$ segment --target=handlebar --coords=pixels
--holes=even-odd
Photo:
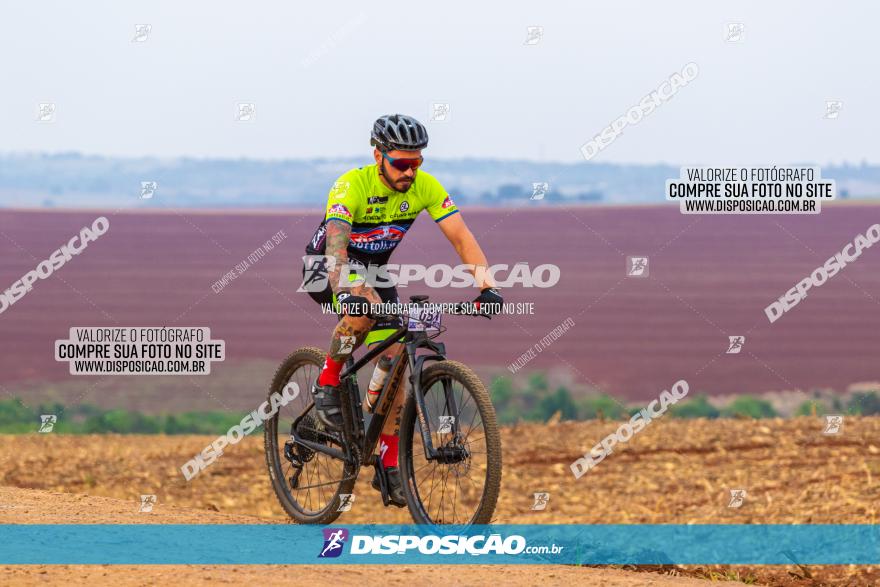
[[[480,317],[491,319],[492,315],[481,311],[476,307],[475,303],[471,301],[450,303],[428,303],[427,300],[416,300],[407,305],[426,306],[436,307],[442,313],[452,315],[460,315]],[[371,312],[372,308],[368,307],[365,312],[357,314],[350,314],[353,316],[363,316],[375,320],[384,320],[396,318],[401,318],[412,319],[424,322],[426,321],[420,318],[413,318],[407,311],[393,312]]]

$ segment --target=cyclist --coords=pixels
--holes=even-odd
[[[455,249],[463,263],[470,266],[481,294],[473,301],[488,314],[500,308],[502,298],[489,277],[487,259],[449,195],[434,177],[419,169],[423,162],[422,151],[428,144],[427,131],[421,123],[409,116],[395,114],[381,117],[374,122],[371,138],[375,163],[348,171],[335,182],[329,194],[324,218],[306,248],[304,286],[317,277],[326,279],[326,286],[319,291],[306,287],[311,297],[320,304],[336,304],[342,316],[332,335],[329,351],[313,391],[318,419],[330,430],[340,430],[342,423],[339,374],[347,358],[363,343],[370,345],[382,342],[399,327],[400,320],[374,320],[364,315],[368,304],[399,303],[396,287],[381,287],[367,283],[355,271],[339,280],[344,266],[366,268],[384,265],[421,211],[426,209]],[[405,394],[399,393],[380,437],[380,457],[387,474],[391,502],[401,508],[405,505],[398,463],[399,424]],[[390,360],[399,353],[401,345],[397,342],[382,354]],[[371,485],[379,490],[378,470]]]

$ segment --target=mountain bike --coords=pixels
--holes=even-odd
[[[374,466],[377,471],[383,505],[390,505],[386,474],[380,457],[373,453],[398,391],[407,393],[400,423],[399,463],[407,506],[414,521],[419,524],[488,524],[492,519],[500,488],[502,466],[500,437],[494,409],[485,386],[471,369],[461,363],[447,359],[444,344],[433,340],[445,331],[439,311],[423,296],[410,296],[410,311],[404,314],[400,329],[356,360],[350,356],[340,376],[342,400],[343,430],[339,432],[327,430],[317,417],[310,391],[321,371],[326,352],[316,347],[301,347],[286,358],[276,372],[269,393],[270,397],[292,383],[300,390],[296,398],[265,421],[264,434],[265,454],[272,486],[283,510],[298,523],[329,524],[354,504],[351,494],[362,466]],[[405,344],[393,361],[367,426],[356,372],[400,339]]]

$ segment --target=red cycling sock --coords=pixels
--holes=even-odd
[[[344,361],[337,362],[328,355],[325,360],[322,370],[317,381],[320,386],[338,386],[340,383],[339,375],[344,364]]]
[[[380,453],[383,465],[385,468],[398,466],[398,446],[399,436],[394,435],[380,434]]]

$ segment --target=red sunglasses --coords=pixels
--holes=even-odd
[[[382,152],[383,158],[387,159],[391,165],[393,167],[399,171],[404,172],[410,169],[414,170],[419,168],[423,162],[423,157],[413,158],[393,158]]]

